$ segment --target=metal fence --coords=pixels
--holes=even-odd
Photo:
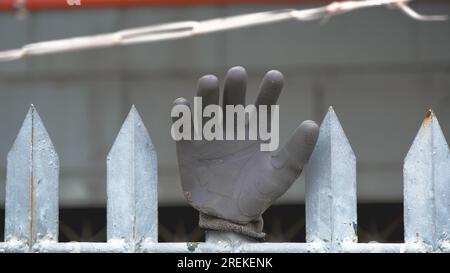
[[[74,242],[58,243],[58,186],[59,164],[58,157],[46,130],[35,108],[31,106],[7,159],[7,169],[5,217],[5,242],[0,243],[0,252],[175,252],[188,253],[213,252],[450,252],[450,156],[448,147],[436,117],[430,109],[404,161],[404,217],[405,243],[357,243],[357,223],[356,158],[334,111],[331,107],[321,125],[318,142],[306,170],[306,243],[260,243],[234,233],[207,232],[205,242],[183,243],[158,243],[157,166],[156,153],[147,131],[136,109],[132,107],[107,158],[107,243]]]

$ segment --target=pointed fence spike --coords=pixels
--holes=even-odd
[[[429,247],[435,249],[442,243],[448,242],[450,238],[450,161],[449,148],[441,129],[437,118],[431,109],[430,109],[422,124],[404,161],[404,199],[405,243],[421,243],[425,244]]]
[[[31,105],[13,145],[7,157],[6,199],[5,208],[5,241],[21,241],[31,250],[34,244],[41,240],[58,241],[58,191],[59,159],[48,134],[35,108]]]
[[[108,241],[115,239],[123,239],[134,247],[144,241],[157,242],[158,232],[157,228],[158,224],[157,183],[157,161],[156,152],[146,128],[139,114],[133,105],[109,153],[107,159],[107,235]]]
[[[357,212],[356,181],[356,159],[353,151],[336,115],[331,106],[321,125],[318,140],[305,171],[306,185],[306,236],[307,242],[320,242],[328,244],[331,251],[338,249],[341,243],[350,242],[357,242]]]

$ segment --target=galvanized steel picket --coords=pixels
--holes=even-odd
[[[347,242],[357,242],[356,228],[357,224],[356,175],[356,159],[353,151],[347,138],[332,107],[331,106],[321,125],[317,144],[313,153],[305,170],[306,178],[306,238],[308,242],[320,242],[325,244],[330,251],[339,249],[342,243]]]
[[[429,110],[411,147],[404,161],[404,202],[405,242],[411,243],[421,244],[434,251],[442,249],[448,249],[450,237],[450,155],[448,146],[438,121],[432,110]]]
[[[450,153],[447,143],[434,113],[430,110],[422,124],[404,161],[404,196],[405,244],[357,243],[357,207],[356,158],[337,116],[331,106],[322,123],[318,141],[305,172],[306,184],[306,243],[260,243],[235,233],[207,232],[206,242],[158,243],[157,158],[155,148],[136,108],[132,107],[107,157],[107,242],[101,243],[75,242],[58,243],[58,189],[59,161],[49,136],[35,108],[31,106],[7,158],[7,171],[5,217],[5,242],[0,242],[0,252],[176,252],[180,253],[201,252],[437,252],[450,252]]]
[[[108,241],[115,240],[123,240],[129,244],[134,248],[145,241],[152,242],[157,242],[158,228],[157,230],[158,217],[157,208],[157,163],[156,152],[146,128],[139,114],[133,105],[107,157],[107,237]]]
[[[49,136],[36,110],[32,104],[28,112],[12,147],[8,154],[7,161],[6,195],[5,210],[5,240],[17,244],[14,248],[18,251],[31,251],[34,244],[42,240],[52,241],[56,242],[58,237],[58,188],[59,160]]]

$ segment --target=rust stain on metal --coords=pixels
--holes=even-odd
[[[434,111],[430,108],[429,108],[427,113],[422,123],[421,127],[426,127],[424,126],[428,125],[435,115],[434,116]]]
[[[35,110],[33,105],[31,105],[32,110],[31,113],[31,141],[30,158],[31,162],[30,167],[30,207],[29,232],[29,247],[31,251],[33,244],[33,230],[34,208],[34,184],[33,163],[33,159],[34,137],[34,112]]]

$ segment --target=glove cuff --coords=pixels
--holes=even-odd
[[[246,224],[239,224],[220,218],[209,215],[199,212],[199,225],[202,229],[206,229],[220,231],[224,231],[233,232],[241,234],[257,239],[262,240],[266,235],[263,231],[263,220],[261,216],[258,218]]]

